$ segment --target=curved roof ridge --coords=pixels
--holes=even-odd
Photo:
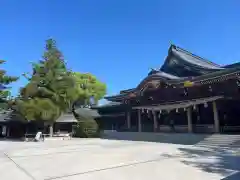
[[[152,69],[148,74],[148,76],[157,75],[162,76],[160,77],[164,77],[168,79],[178,79],[181,77],[172,74],[170,73],[165,72],[160,69],[162,68],[156,69],[150,68]]]
[[[203,61],[209,64],[217,67],[222,67],[220,65],[215,63],[211,61],[201,57],[195,54],[194,54],[187,50],[173,44],[172,44],[170,48],[170,49],[174,48],[175,50],[180,51],[191,56],[195,58]]]
[[[120,94],[131,92],[136,88],[129,88],[131,89],[127,89],[120,91]]]
[[[164,72],[164,71],[159,70],[154,74],[151,75],[156,75],[167,78],[168,79],[180,79],[180,77],[173,75],[169,73]]]

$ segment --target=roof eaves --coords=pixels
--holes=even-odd
[[[109,107],[114,107],[118,106],[123,105],[122,103],[118,102],[109,102],[109,103],[95,107],[93,108],[95,109]]]
[[[136,89],[134,88],[130,88],[132,89],[128,89],[120,91],[120,94],[124,94],[127,93],[132,92]]]
[[[109,100],[114,99],[121,99],[127,95],[129,93],[122,93],[124,94],[120,94],[111,96],[106,96],[103,98]]]

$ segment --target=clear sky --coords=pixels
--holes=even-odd
[[[10,75],[20,75],[24,72],[29,72],[31,69],[29,62],[39,60],[43,54],[45,40],[50,37],[54,38],[57,42],[60,49],[64,55],[69,67],[76,71],[94,73],[99,79],[107,84],[108,91],[108,95],[116,94],[121,90],[135,87],[147,74],[151,67],[156,68],[161,66],[167,54],[168,49],[171,43],[175,44],[203,57],[220,64],[229,64],[240,60],[240,50],[239,46],[240,38],[240,0],[70,0],[66,1],[60,0],[0,0],[0,38],[1,42],[0,49],[0,58],[8,61],[4,67]],[[17,95],[19,87],[23,86],[26,82],[22,77],[18,82],[13,85],[13,95]]]

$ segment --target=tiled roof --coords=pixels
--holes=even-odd
[[[9,110],[10,111],[4,111],[0,112],[0,122],[4,122],[15,121],[22,121],[24,122],[25,120],[21,115],[13,111]]]
[[[121,93],[117,95],[106,97],[105,98],[110,100],[119,101],[124,97],[130,93],[135,91],[143,84],[147,83],[152,80],[168,81],[168,83],[177,84],[181,83],[189,79],[198,81],[200,80],[217,76],[221,76],[229,73],[233,73],[240,70],[240,63],[236,63],[231,65],[221,66],[205,59],[198,56],[186,50],[181,48],[174,45],[171,45],[168,52],[168,55],[164,63],[160,69],[152,69],[151,71],[145,79],[139,83],[138,87],[126,90],[121,91]]]
[[[160,69],[162,71],[179,76],[179,77],[194,76],[198,76],[216,71],[223,70],[224,68],[219,65],[207,60],[200,57],[191,53],[190,52],[183,49],[174,45],[171,45],[168,52],[168,55],[164,63]]]
[[[100,116],[97,110],[96,109],[84,108],[79,108],[75,110],[75,113],[79,115],[81,119],[82,118],[95,118]]]
[[[173,54],[178,56],[183,60],[195,65],[200,66],[204,68],[213,69],[224,69],[221,66],[210,61],[193,54],[190,52],[179,47],[173,45],[172,47],[171,45],[171,50]]]
[[[56,122],[69,123],[73,122],[77,122],[76,118],[74,117],[73,113],[65,113],[67,114],[62,114],[56,121]]]

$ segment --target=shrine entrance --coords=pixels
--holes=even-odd
[[[138,131],[141,132],[150,132],[148,131],[155,132],[187,132],[192,133],[190,132],[199,133],[220,133],[221,131],[219,115],[219,110],[217,105],[223,97],[221,96],[215,96],[217,97],[212,97],[180,102],[179,103],[169,104],[150,106],[142,106],[132,108],[138,110]]]

